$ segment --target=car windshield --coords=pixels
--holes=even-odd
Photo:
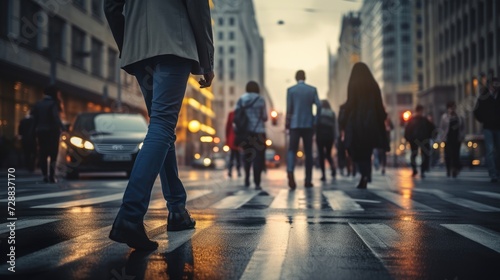
[[[83,116],[75,123],[75,130],[91,132],[94,134],[97,133],[108,133],[131,132],[147,132],[147,124],[145,120],[141,115],[121,114],[99,114],[94,116],[89,117]]]

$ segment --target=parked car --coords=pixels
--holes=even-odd
[[[461,146],[460,153],[460,161],[463,167],[468,167],[472,168],[478,166],[485,166],[486,162],[485,157],[485,150],[484,135],[467,135],[464,141]]]
[[[271,168],[279,168],[280,164],[281,164],[280,159],[281,159],[274,149],[266,149],[265,153],[265,157],[266,167]]]
[[[132,169],[134,162],[139,151],[142,147],[145,136],[147,132],[147,123],[144,117],[139,114],[107,113],[82,113],[76,117],[76,119],[69,132],[62,134],[61,138],[60,153],[59,160],[63,162],[58,166],[63,166],[67,178],[78,178],[80,172],[88,172],[125,171],[128,177]]]

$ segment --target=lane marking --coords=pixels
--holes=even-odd
[[[18,230],[37,226],[57,221],[61,220],[59,219],[31,219],[29,220],[17,220],[15,223],[15,229]],[[10,223],[2,223],[4,224],[0,224],[0,234],[3,234],[9,232],[10,230],[8,227]]]
[[[362,240],[371,250],[377,257],[377,258],[381,259],[383,250],[392,248],[396,247],[400,239],[400,235],[395,230],[388,226],[384,224],[360,224],[348,223],[351,227]]]
[[[236,192],[234,195],[226,197],[219,201],[213,204],[210,208],[221,209],[237,209],[242,206],[248,202],[256,196],[261,193],[261,191],[251,190],[243,190]]]
[[[448,202],[454,204],[467,208],[480,212],[500,212],[500,208],[498,208],[477,202],[468,199],[460,198],[440,190],[434,189],[415,189],[416,191],[434,194],[436,196],[443,200]]]
[[[244,280],[257,279],[255,280],[266,279],[280,279],[281,273],[286,255],[291,227],[290,224],[284,222],[270,221],[272,217],[268,217],[266,224],[260,238],[259,244],[257,246],[240,279]]]
[[[370,203],[375,203],[373,204],[381,203],[381,201],[375,200],[359,199],[352,199],[357,202]]]
[[[409,210],[423,212],[441,212],[437,210],[423,204],[414,201],[409,197],[401,195],[389,191],[385,191],[369,190],[373,193],[393,203],[406,210]]]
[[[208,190],[188,190],[187,193],[187,198],[186,202],[199,198],[208,194],[212,193],[214,191]],[[148,209],[166,209],[166,201],[163,197],[161,198],[152,200],[149,205],[150,205]]]
[[[281,189],[278,194],[270,205],[269,208],[276,209],[294,209],[296,205],[296,197],[301,195],[300,194],[301,190],[290,191],[287,189]]]
[[[119,193],[117,194],[109,195],[92,198],[77,200],[70,201],[66,202],[57,203],[41,205],[30,207],[33,208],[65,208],[96,204],[100,203],[113,201],[122,199],[123,197],[123,193]]]
[[[52,193],[38,194],[39,195],[20,196],[16,197],[16,202],[21,202],[40,199],[51,198],[61,197],[74,195],[78,195],[87,193],[95,191],[96,190],[72,190],[70,191],[65,191]],[[1,199],[0,202],[7,202],[7,199]]]
[[[338,190],[332,190],[328,191],[324,191],[322,192],[331,208],[335,211],[364,211],[364,208],[359,205],[355,200],[348,196],[345,192]]]
[[[492,192],[484,191],[469,191],[472,193],[488,197],[498,199],[500,199],[500,194]]]
[[[469,224],[442,224],[440,225],[458,234],[463,236],[484,246],[499,253],[500,253],[500,234],[496,232],[483,227]]]
[[[157,250],[159,252],[164,252],[169,253],[175,250],[181,246],[185,243],[193,238],[201,232],[205,230],[213,225],[213,221],[196,221],[196,225],[195,229],[176,232],[170,232],[162,231],[162,233],[156,236],[154,236],[154,240],[158,242],[159,246]]]

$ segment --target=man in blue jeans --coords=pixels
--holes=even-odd
[[[289,145],[287,155],[287,166],[288,184],[291,190],[296,189],[296,183],[294,177],[294,172],[296,156],[298,150],[300,138],[302,137],[305,156],[305,188],[313,187],[312,180],[312,170],[313,162],[312,151],[314,128],[316,124],[316,119],[312,112],[312,106],[316,104],[316,115],[321,115],[321,105],[316,88],[306,84],[305,81],[306,76],[304,70],[298,70],[296,74],[297,85],[290,87],[287,91],[287,100],[286,127],[289,131]]]
[[[493,78],[483,90],[478,98],[474,112],[476,119],[483,124],[483,129],[486,152],[486,162],[491,182],[496,183],[500,176],[500,128],[500,82],[497,78]]]
[[[150,120],[148,131],[142,148],[137,157],[124,195],[121,207],[114,222],[109,236],[112,240],[126,244],[133,248],[147,250],[155,250],[159,243],[149,240],[144,228],[143,219],[148,207],[154,183],[159,173],[163,192],[169,212],[167,224],[167,231],[175,231],[195,228],[195,222],[185,208],[186,202],[186,192],[178,174],[175,150],[175,130],[187,83],[190,73],[203,75],[200,84],[202,88],[210,86],[213,78],[213,43],[210,10],[208,0],[183,0],[175,1],[153,0],[132,1],[120,0],[106,0],[104,6],[106,17],[119,49],[123,69],[136,77],[144,97]]]

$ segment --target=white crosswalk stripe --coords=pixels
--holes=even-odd
[[[331,190],[327,191],[323,191],[322,193],[326,198],[331,208],[335,211],[364,211],[364,208],[359,205],[356,201],[348,196],[345,192],[337,190]]]
[[[412,200],[410,195],[400,195],[389,191],[369,190],[373,193],[393,203],[406,210],[410,210],[420,212],[441,212],[437,210],[413,200]]]
[[[303,191],[298,190],[290,192],[288,189],[282,189],[274,199],[269,208],[274,209],[292,209],[297,207],[297,198],[300,194],[301,191],[303,195]]]
[[[253,198],[258,195],[262,191],[250,190],[240,190],[233,195],[226,197],[219,201],[213,204],[210,208],[221,209],[237,209],[242,206],[248,202]]]
[[[37,226],[57,221],[59,221],[59,219],[27,219],[25,220],[19,220],[15,221],[15,230],[19,230]],[[11,225],[10,221],[9,223],[4,223],[0,224],[0,234],[2,234],[6,233],[10,231],[9,225]]]
[[[415,189],[416,191],[434,194],[434,195],[447,202],[477,211],[482,212],[500,212],[500,208],[495,207],[491,206],[481,203],[466,199],[457,197],[441,190],[433,189]]]
[[[82,206],[87,205],[92,205],[100,203],[114,201],[119,200],[123,198],[123,193],[117,193],[119,194],[108,195],[91,198],[76,200],[69,201],[65,202],[49,204],[33,206],[32,208],[65,208]]]
[[[400,234],[390,227],[384,224],[377,223],[375,224],[367,224],[349,223],[349,224],[357,234],[369,248],[373,251],[375,255],[380,256],[381,249],[388,249],[392,248],[396,246],[400,240]]]
[[[94,191],[92,190],[70,190],[72,191],[67,191],[50,193],[34,195],[24,196],[17,196],[16,198],[16,202],[22,202],[40,199],[54,198],[59,197],[70,196],[83,194],[88,193]],[[7,199],[1,199],[0,202],[7,202]]]
[[[486,191],[469,191],[472,193],[484,196],[491,198],[500,199],[500,194]]]
[[[442,226],[447,228],[469,239],[474,241],[495,251],[500,253],[500,234],[494,231],[485,228],[480,226],[468,224],[442,224]]]
[[[187,200],[185,201],[191,201],[201,197],[209,194],[213,192],[209,190],[188,190],[187,193]],[[163,197],[161,198],[152,200],[149,205],[149,209],[165,209],[166,207],[166,201]]]

